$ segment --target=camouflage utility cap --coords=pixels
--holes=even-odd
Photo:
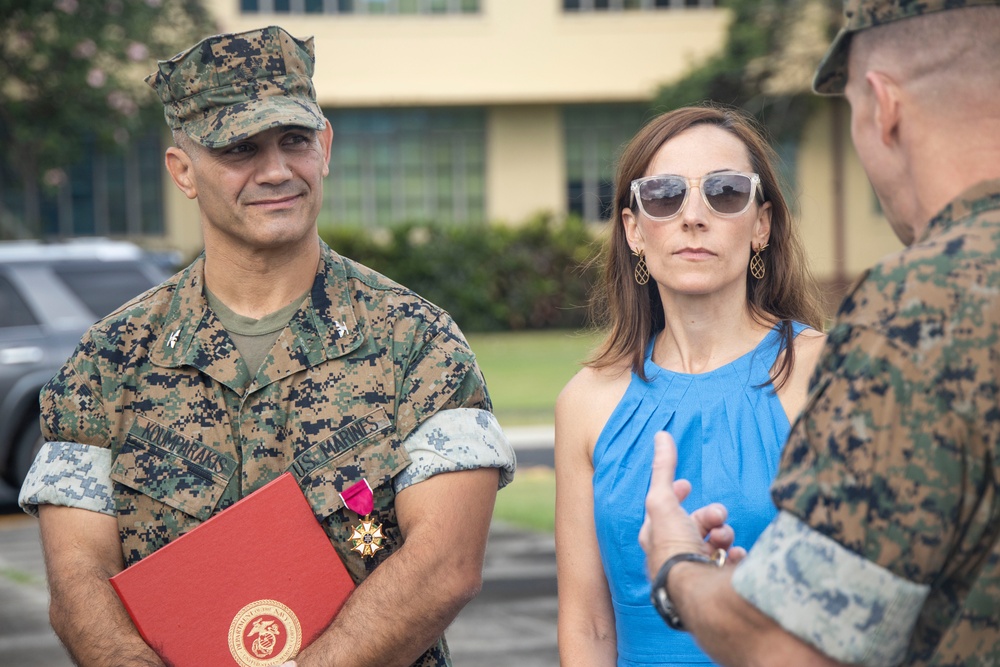
[[[299,41],[280,27],[272,26],[247,32],[212,36],[168,60],[158,62],[158,71],[146,78],[146,82],[156,90],[165,107],[165,119],[172,130],[182,129],[194,140],[209,148],[224,147],[273,127],[293,125],[322,130],[326,121],[317,103],[312,81],[314,58],[312,37]]]
[[[942,11],[967,7],[990,5],[1000,5],[1000,0],[844,0],[845,25],[838,33],[816,71],[813,82],[813,88],[816,93],[827,95],[836,95],[843,94],[847,78],[848,50],[851,37],[854,33],[903,19]]]

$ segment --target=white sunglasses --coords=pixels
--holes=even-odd
[[[686,204],[691,188],[698,187],[705,205],[716,214],[725,217],[737,216],[747,211],[757,194],[763,200],[759,174],[749,174],[733,171],[706,174],[700,178],[691,179],[677,175],[656,175],[633,180],[631,184],[631,191],[641,213],[651,220],[658,221],[670,220],[680,214]]]

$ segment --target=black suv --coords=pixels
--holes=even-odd
[[[162,281],[167,275],[167,259],[148,254],[133,244],[106,240],[87,240],[61,243],[16,242],[0,243],[0,475],[10,484],[19,487],[38,450],[43,443],[40,432],[38,395],[41,388],[66,361],[89,326],[133,297]]]

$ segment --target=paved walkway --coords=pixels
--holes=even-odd
[[[483,592],[464,609],[447,633],[455,664],[459,667],[554,667],[559,664],[556,643],[556,589],[554,540],[552,535],[527,532],[494,521],[491,529],[484,570]],[[0,490],[0,520],[0,664],[21,667],[71,667],[72,663],[49,627],[47,615],[48,599],[36,521],[10,505],[15,500],[9,488]],[[551,427],[507,430],[522,465],[551,465]]]
[[[72,665],[48,624],[47,608],[48,599],[35,519],[22,514],[0,515],[0,664],[22,667],[68,667]]]
[[[476,667],[549,667],[558,665],[556,642],[556,599],[554,541],[551,535],[529,533],[496,523],[492,526],[484,573],[484,586],[482,594],[464,609],[447,633],[456,666]],[[29,516],[14,514],[0,517],[0,665],[24,667],[71,667],[72,663],[49,627],[47,615],[48,598],[44,580],[44,569],[37,534],[37,522]]]

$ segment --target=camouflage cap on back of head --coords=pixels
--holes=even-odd
[[[168,60],[158,62],[158,71],[146,77],[146,82],[156,90],[165,107],[165,118],[171,129],[182,129],[195,141],[211,149],[226,146],[273,127],[293,125],[320,130],[325,127],[325,118],[318,105],[311,78],[314,66],[313,40],[297,40],[280,27],[273,26],[246,32],[211,36]]]
[[[816,93],[827,95],[843,94],[847,78],[848,51],[851,37],[854,33],[903,19],[942,11],[967,7],[989,5],[1000,5],[1000,0],[844,0],[845,25],[838,33],[816,71],[813,82],[813,88]]]

